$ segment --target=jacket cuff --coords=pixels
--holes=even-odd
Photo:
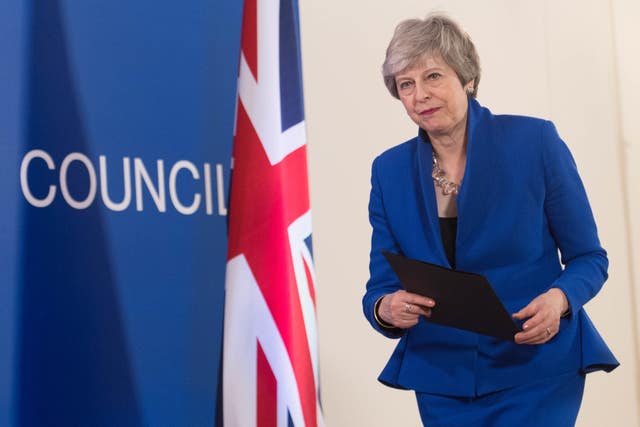
[[[384,297],[384,295],[377,299],[374,305],[373,312],[373,316],[376,323],[381,328],[387,333],[398,336],[403,334],[403,330],[388,323],[383,320],[379,315],[379,307]]]
[[[561,318],[566,319],[571,319],[572,315],[574,311],[572,307],[575,305],[573,304],[572,303],[572,299],[566,289],[559,285],[555,283],[548,289],[552,289],[554,288],[558,289],[563,292],[564,295],[567,300],[568,307],[566,311],[561,315]]]

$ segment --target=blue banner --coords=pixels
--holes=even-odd
[[[0,5],[0,195],[3,207],[0,216],[0,425],[42,426],[49,425],[136,426],[141,425],[212,426],[215,419],[221,351],[229,172],[238,68],[242,2],[193,0],[187,3],[113,0],[108,2],[57,0],[23,2],[11,0]]]

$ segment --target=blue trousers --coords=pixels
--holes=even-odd
[[[475,397],[455,397],[416,392],[421,419],[424,427],[535,427],[570,427],[574,426],[583,396],[585,377],[577,373],[544,379],[531,384],[527,384]]]

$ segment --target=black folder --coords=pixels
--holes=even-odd
[[[506,340],[514,341],[514,335],[521,331],[513,320],[486,278],[479,274],[458,271],[384,251],[381,251],[397,275],[402,286],[409,292],[426,296],[434,300],[436,304],[431,310],[431,317],[423,317],[429,322],[473,332]]]

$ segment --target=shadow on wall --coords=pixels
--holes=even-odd
[[[17,398],[17,426],[59,425],[134,426],[144,425],[138,403],[109,254],[108,240],[98,204],[94,204],[85,210],[74,210],[58,198],[47,209],[36,208],[24,202],[22,210],[22,226],[21,283],[19,301]],[[24,154],[33,149],[45,149],[57,163],[69,152],[89,153],[82,117],[75,91],[65,37],[60,0],[37,1],[32,0],[29,26],[28,83]],[[33,168],[29,176],[33,192],[42,191],[37,197],[45,197],[49,185],[53,184],[55,174],[45,168]],[[69,191],[81,201],[87,193],[87,188],[74,188],[74,177],[86,171],[69,168]]]

